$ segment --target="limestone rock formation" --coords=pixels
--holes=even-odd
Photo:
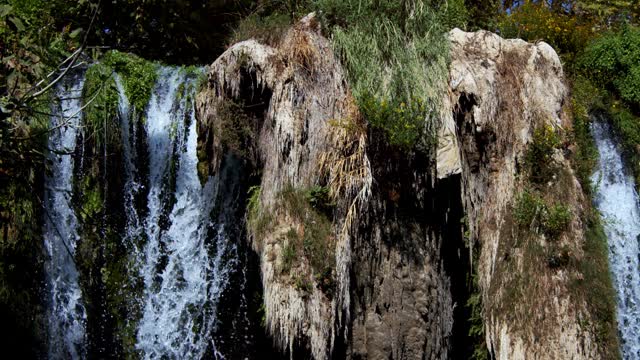
[[[548,193],[556,195],[574,211],[570,228],[557,243],[539,236],[529,239],[533,244],[531,248],[517,243],[522,237],[517,234],[512,215],[515,196],[523,187],[522,170],[526,150],[536,127],[550,127],[557,131],[570,126],[564,107],[568,99],[560,60],[554,50],[546,43],[530,44],[520,40],[505,40],[489,32],[466,33],[456,29],[450,33],[452,62],[450,69],[450,92],[461,159],[464,203],[472,237],[480,244],[479,279],[482,288],[487,345],[494,357],[502,359],[547,358],[598,358],[594,335],[590,326],[583,326],[591,321],[583,298],[571,296],[569,287],[572,279],[581,276],[570,269],[554,270],[541,266],[534,271],[535,264],[529,264],[532,251],[550,251],[554,247],[562,247],[577,258],[581,257],[584,238],[582,216],[584,200],[581,189],[565,156],[559,151],[553,156],[560,169],[558,177],[547,184]]]
[[[357,110],[343,71],[312,13],[287,32],[276,44],[268,45],[251,39],[232,46],[208,68],[208,84],[198,96],[199,146],[203,174],[215,174],[229,151],[243,156],[256,173],[260,190],[247,211],[251,247],[259,254],[267,327],[282,350],[294,357],[333,358],[446,359],[467,356],[465,303],[468,296],[467,279],[473,267],[469,244],[479,244],[480,256],[477,266],[484,309],[483,313],[487,349],[495,358],[597,358],[598,352],[589,320],[583,299],[572,297],[568,289],[574,270],[565,269],[531,272],[525,263],[532,248],[514,245],[513,202],[523,185],[520,175],[524,153],[536,127],[550,126],[558,130],[568,125],[563,109],[567,97],[560,61],[550,45],[503,39],[488,32],[467,33],[454,29],[449,35],[451,46],[450,88],[444,99],[443,117],[437,149],[410,152],[388,145],[380,131],[369,129]],[[322,237],[325,275],[314,262],[313,254],[291,246],[318,226],[307,222],[316,210],[295,203],[296,191],[318,185],[327,188],[333,207],[327,216],[330,223],[328,235]],[[580,219],[582,193],[567,161],[559,151],[555,156],[564,176],[550,187],[564,186],[563,199],[577,213],[559,243],[579,258],[584,236]],[[239,128],[233,119],[243,119],[240,143],[228,143],[229,128]],[[544,237],[534,239],[543,250],[549,248]],[[466,240],[462,224],[467,220],[470,237]],[[524,284],[520,293],[512,292],[515,283]],[[229,117],[229,102],[237,109]]]

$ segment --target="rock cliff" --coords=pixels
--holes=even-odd
[[[546,43],[530,44],[520,40],[506,40],[487,32],[466,33],[456,29],[450,33],[451,55],[449,90],[443,97],[442,119],[437,144],[431,149],[407,151],[387,144],[384,135],[366,125],[350,93],[346,77],[313,15],[308,15],[272,46],[251,40],[233,45],[208,68],[208,80],[197,99],[200,167],[202,175],[216,174],[229,151],[243,158],[257,176],[246,214],[250,245],[259,256],[267,331],[273,335],[279,348],[293,357],[397,359],[428,358],[432,359],[467,358],[473,350],[468,337],[469,278],[476,271],[483,306],[482,315],[487,351],[492,357],[501,359],[538,358],[598,358],[599,352],[584,299],[572,293],[569,286],[581,274],[568,267],[555,268],[534,259],[552,257],[559,249],[579,259],[584,235],[580,220],[584,199],[564,153],[559,149],[552,155],[560,173],[548,183],[549,193],[557,193],[572,210],[570,228],[553,243],[543,235],[521,235],[511,213],[518,194],[526,188],[523,172],[524,157],[536,129],[548,127],[559,133],[569,126],[564,108],[567,98],[561,64],[554,50]]]

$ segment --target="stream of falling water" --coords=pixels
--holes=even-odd
[[[597,169],[591,179],[596,188],[596,204],[603,216],[605,231],[608,238],[609,248],[609,259],[615,287],[617,292],[617,307],[618,327],[621,339],[623,359],[640,359],[640,250],[639,246],[640,226],[640,220],[639,199],[632,176],[625,172],[623,161],[620,150],[612,137],[610,127],[606,122],[595,120],[592,125],[592,131],[599,153],[599,160]]]
[[[159,67],[157,82],[146,109],[136,109],[127,97],[123,79],[114,73],[115,86],[118,96],[118,116],[122,143],[123,183],[121,194],[124,213],[124,228],[120,238],[123,246],[130,250],[132,284],[139,281],[140,289],[132,285],[125,296],[130,296],[137,315],[127,319],[135,327],[135,351],[144,359],[181,359],[222,358],[211,337],[216,327],[216,313],[219,300],[238,264],[236,245],[229,238],[223,214],[229,211],[220,201],[228,195],[218,193],[221,179],[210,177],[203,186],[198,176],[197,140],[195,110],[196,75],[178,67]],[[85,309],[79,273],[74,259],[76,244],[81,242],[79,232],[82,224],[75,214],[72,200],[74,177],[74,153],[81,123],[83,77],[75,77],[58,88],[57,95],[60,99],[51,119],[52,130],[49,140],[49,154],[50,171],[46,179],[44,235],[48,258],[46,263],[47,289],[50,295],[48,313],[49,359],[82,359],[92,356],[87,333],[87,316],[91,320],[91,308]],[[103,157],[105,180],[108,154],[106,148]],[[138,124],[140,113],[144,114],[142,124]]]
[[[208,339],[214,324],[217,300],[226,281],[227,255],[229,244],[222,224],[213,224],[210,219],[218,186],[216,179],[210,179],[203,188],[198,177],[196,148],[197,144],[196,123],[193,103],[194,91],[194,80],[188,78],[183,70],[172,68],[163,68],[148,107],[146,125],[149,159],[148,215],[144,221],[147,243],[140,255],[141,273],[145,288],[142,303],[142,318],[139,324],[136,345],[146,359],[166,358],[179,359],[188,358],[201,359],[207,350],[214,352]],[[211,257],[206,241],[212,232],[214,250]]]
[[[47,286],[49,295],[48,304],[49,358],[56,359],[76,359],[85,357],[86,332],[86,312],[82,302],[82,294],[79,283],[79,276],[74,259],[75,250],[78,237],[77,229],[78,223],[71,204],[74,163],[73,158],[81,115],[81,95],[84,82],[83,77],[74,77],[58,86],[56,96],[60,99],[59,106],[54,107],[51,122],[53,130],[50,134],[48,142],[50,153],[48,157],[49,171],[45,180],[45,215],[43,234],[47,258],[45,266]]]

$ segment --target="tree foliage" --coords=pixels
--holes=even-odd
[[[589,17],[581,17],[563,7],[559,9],[544,2],[534,2],[528,1],[500,17],[498,27],[501,35],[508,38],[521,38],[531,41],[543,40],[553,46],[566,60],[571,61],[589,42],[595,36],[594,23]]]
[[[632,26],[624,26],[621,30],[609,33],[599,38],[587,47],[579,61],[580,70],[598,84],[617,93],[622,99],[636,107],[640,106],[640,29]]]

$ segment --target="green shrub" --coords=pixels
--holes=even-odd
[[[584,54],[579,58],[578,65],[580,70],[599,85],[615,91],[624,100],[634,106],[640,106],[640,28],[628,25],[615,32],[610,32],[596,40],[585,49]]]
[[[516,222],[520,227],[543,233],[551,240],[557,239],[568,227],[572,219],[572,214],[568,207],[562,204],[553,204],[549,205],[535,190],[527,189],[517,197],[514,209],[514,218]]]
[[[330,191],[328,187],[318,186],[314,186],[308,190],[306,194],[306,198],[310,205],[314,208],[327,215],[331,215],[330,214],[335,205],[332,201],[330,197]]]
[[[470,19],[470,11],[465,4],[465,0],[448,0],[442,5],[443,9],[442,22],[445,30],[456,28],[466,29],[468,23]]]
[[[560,144],[560,138],[552,128],[548,126],[543,126],[538,128],[534,131],[533,138],[525,155],[525,166],[527,167],[529,179],[536,184],[543,184],[551,180],[558,167],[554,164],[553,157],[554,151]]]
[[[582,50],[595,35],[593,22],[588,18],[550,8],[544,1],[533,2],[528,1],[509,12],[503,14],[498,23],[499,34],[506,38],[520,38],[530,41],[536,41],[543,40],[551,45],[567,60],[572,61]]]
[[[514,217],[518,225],[524,228],[536,227],[539,225],[541,214],[547,209],[543,199],[531,190],[524,190],[517,199],[514,209]]]
[[[572,219],[572,215],[568,207],[564,205],[560,204],[556,204],[552,206],[547,207],[543,221],[542,225],[544,233],[551,239],[555,239],[561,235],[568,227]]]

